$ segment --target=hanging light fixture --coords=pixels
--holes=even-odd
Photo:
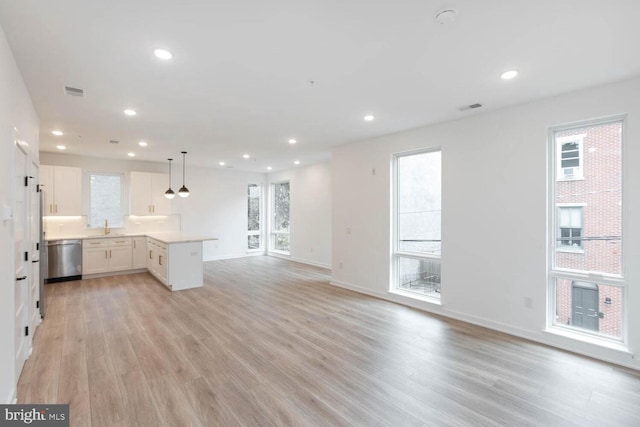
[[[178,193],[180,197],[184,198],[188,197],[190,193],[188,189],[185,185],[185,156],[187,153],[186,151],[182,151],[183,159],[183,186],[179,189]]]
[[[171,188],[171,163],[173,159],[170,158],[168,159],[169,163],[169,188],[165,193],[165,197],[168,199],[172,199],[175,197],[175,193]]]

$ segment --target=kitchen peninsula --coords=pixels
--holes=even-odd
[[[66,239],[82,239],[82,278],[87,279],[122,274],[140,272],[146,270],[154,276],[160,282],[173,291],[195,288],[203,286],[203,241],[218,239],[210,236],[196,236],[175,232],[151,232],[147,233],[113,234],[82,236],[65,236]]]

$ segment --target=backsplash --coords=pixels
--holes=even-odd
[[[49,216],[44,218],[44,226],[47,239],[76,238],[103,234],[103,228],[87,228],[87,216],[71,216],[67,217],[59,216]],[[111,228],[111,233],[125,233],[123,234],[154,232],[177,232],[181,231],[181,220],[180,215],[171,215],[167,216],[125,216],[125,227]]]

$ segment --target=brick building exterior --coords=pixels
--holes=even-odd
[[[557,228],[556,268],[616,274],[622,274],[621,238],[622,230],[622,158],[622,122],[557,132],[555,136],[557,154],[556,208]],[[621,338],[622,312],[622,288],[597,284],[592,291],[597,292],[599,319],[597,327],[601,334]],[[556,323],[573,325],[572,316],[575,302],[572,297],[576,283],[570,280],[558,279],[556,283]]]

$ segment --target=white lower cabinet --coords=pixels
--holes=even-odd
[[[168,244],[158,241],[152,238],[147,238],[147,268],[151,274],[155,276],[159,281],[174,291],[199,287],[203,286],[202,241],[188,242],[179,242]]]
[[[153,275],[165,285],[169,286],[168,279],[167,281],[168,275],[167,261],[168,249],[166,244],[151,238],[147,238],[147,250],[148,254],[147,261],[147,268],[152,275]]]
[[[106,275],[110,273],[125,272],[132,270],[147,269],[153,276],[170,289],[174,291],[203,286],[202,241],[194,241],[166,243],[149,237],[106,237],[87,239],[83,240],[83,275]]]
[[[143,269],[147,268],[147,245],[145,237],[135,237],[131,239],[133,243],[132,266],[133,269]]]
[[[113,238],[85,239],[83,242],[83,275],[87,275],[132,270],[132,240],[128,237],[124,238]]]

